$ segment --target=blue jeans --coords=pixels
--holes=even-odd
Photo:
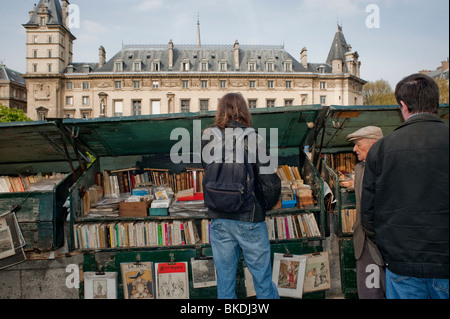
[[[420,278],[397,275],[386,269],[386,298],[389,299],[449,299],[449,279]]]
[[[236,274],[241,248],[246,263],[253,277],[254,286],[258,299],[278,299],[279,297],[277,288],[272,281],[272,274],[270,245],[266,223],[264,222],[256,223],[222,219],[213,219],[211,222],[211,231],[210,238],[214,261],[217,273],[217,291],[219,299],[236,299]]]

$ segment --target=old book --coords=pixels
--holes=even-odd
[[[157,263],[155,267],[156,273],[156,283],[157,299],[189,299],[189,291],[188,268],[187,262],[174,262],[172,263]]]
[[[154,286],[154,281],[153,262],[137,262],[133,263],[120,263],[121,268],[124,293],[124,299],[155,299]]]

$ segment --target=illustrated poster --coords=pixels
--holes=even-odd
[[[124,290],[124,299],[155,299],[154,287],[153,262],[140,262],[138,263],[121,263],[122,278]]]
[[[174,263],[160,263],[156,264],[156,273],[157,295],[157,299],[189,299],[189,288],[188,273],[187,271],[188,267],[187,262],[178,262]]]

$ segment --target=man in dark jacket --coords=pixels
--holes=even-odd
[[[366,159],[367,165],[363,182],[362,205],[362,221],[365,230],[379,248],[386,266],[386,297],[390,299],[410,299],[449,298],[449,126],[441,121],[436,115],[439,107],[439,90],[435,82],[427,76],[420,74],[413,74],[400,81],[396,88],[395,95],[405,122],[384,138],[373,145]]]

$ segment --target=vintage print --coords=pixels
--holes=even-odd
[[[302,298],[303,288],[303,283],[305,274],[306,260],[306,256],[290,255],[277,254],[274,254],[273,273],[273,282],[277,285],[279,294],[280,296],[296,298]]]
[[[84,299],[117,299],[118,273],[116,272],[97,273],[93,272],[84,272]]]
[[[157,295],[158,299],[189,299],[189,294],[188,267],[187,262],[179,262],[175,263],[158,263],[156,266],[156,272]]]
[[[122,263],[121,266],[122,276],[124,291],[124,299],[155,299],[154,288],[153,262],[140,262],[138,263]]]
[[[305,293],[329,289],[331,288],[330,274],[329,263],[329,259],[328,252],[324,252],[317,254],[311,254],[307,255],[306,269],[305,274],[304,288],[303,292]]]
[[[217,284],[216,271],[214,261],[212,258],[196,260],[195,258],[191,258],[192,273],[193,281],[193,288],[202,288],[216,286]]]
[[[2,259],[11,256],[15,254],[15,250],[13,241],[10,229],[6,221],[7,220],[3,218],[1,219],[0,220],[0,259]]]

